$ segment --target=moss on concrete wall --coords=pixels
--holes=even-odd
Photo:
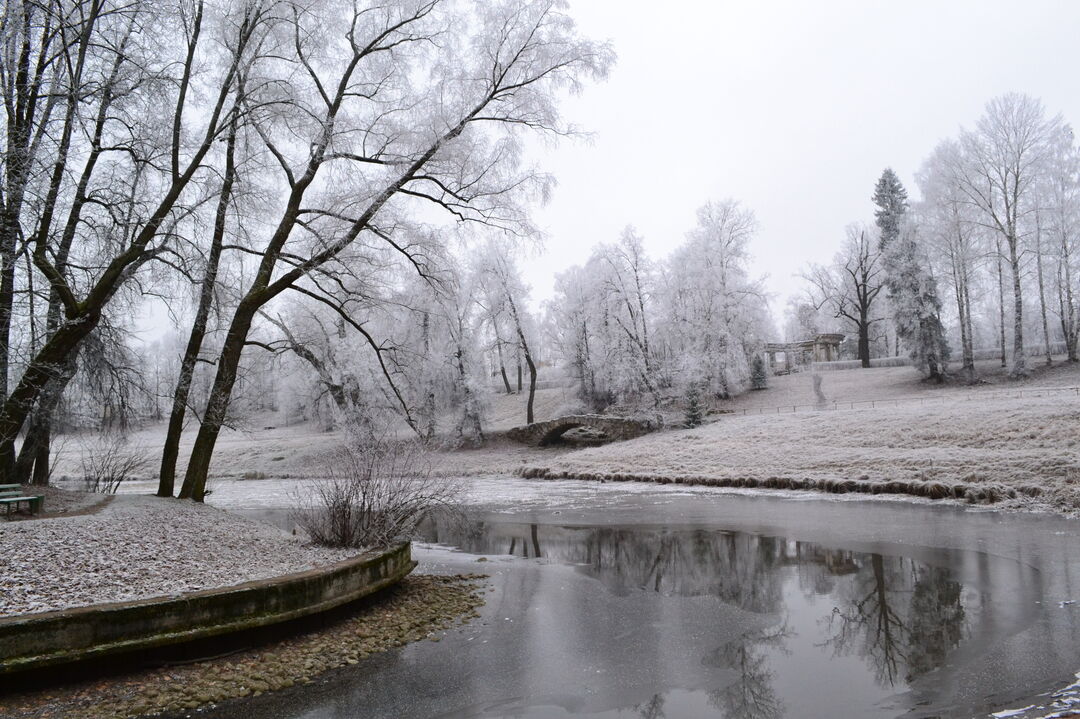
[[[408,542],[385,550],[300,573],[178,596],[90,606],[67,610],[0,619],[0,675],[135,650],[151,648],[255,628],[321,612],[365,596],[401,580],[415,567]]]

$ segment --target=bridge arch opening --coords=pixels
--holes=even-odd
[[[601,429],[586,421],[573,421],[560,424],[551,429],[542,436],[539,443],[540,446],[547,446],[564,443],[581,444],[600,444],[611,440],[608,434]]]

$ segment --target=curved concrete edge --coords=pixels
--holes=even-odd
[[[370,553],[308,571],[182,595],[97,605],[0,619],[0,675],[178,643],[265,626],[319,613],[361,598],[400,581],[417,566],[411,557],[411,545],[406,542],[377,553]]]

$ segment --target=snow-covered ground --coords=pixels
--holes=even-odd
[[[1040,703],[994,712],[989,716],[993,719],[1059,719],[1080,716],[1080,673],[1077,673],[1075,682],[1049,695]]]
[[[0,524],[0,600],[0,616],[41,612],[94,604],[173,595],[236,584],[305,570],[343,560],[357,553],[351,550],[332,550],[310,546],[268,525],[208,506],[144,496],[119,496],[96,514]]]
[[[224,428],[218,438],[210,469],[210,478],[262,479],[325,476],[327,454],[346,439],[341,431],[325,431],[317,422],[284,423],[282,417],[273,412],[249,419],[237,428]],[[449,453],[454,472],[509,472],[521,464],[520,455],[527,450],[517,445],[501,443],[494,447]],[[127,449],[143,456],[146,460],[133,477],[139,479],[157,478],[166,425],[159,423],[132,430],[128,436]],[[81,477],[82,456],[94,448],[97,438],[92,434],[63,434],[54,442],[55,466],[54,477],[60,479]],[[499,433],[526,422],[526,394],[493,394],[489,398],[485,414],[485,433]],[[580,409],[574,404],[573,389],[555,387],[537,390],[534,409],[537,420],[545,420]],[[182,474],[194,441],[197,427],[193,425],[182,435],[179,467]],[[454,417],[443,417],[439,426],[445,428],[453,427]],[[413,437],[404,425],[398,434],[403,438]]]
[[[1080,366],[1059,362],[1052,367],[1036,366],[1031,377],[1020,382],[1008,379],[997,362],[979,362],[980,385],[924,383],[911,367],[842,370],[821,373],[821,387],[830,411],[815,411],[816,396],[810,372],[770,378],[768,390],[751,392],[717,404],[710,424],[693,430],[665,432],[637,440],[579,451],[568,447],[535,449],[497,438],[481,448],[433,452],[430,458],[435,473],[451,476],[516,473],[531,468],[574,476],[616,474],[661,478],[688,476],[718,479],[802,478],[865,481],[930,481],[1040,490],[1039,505],[1068,509],[1080,508],[1080,423],[1080,393],[1068,389],[1080,386]],[[325,455],[346,440],[340,432],[324,432],[316,423],[284,424],[273,414],[249,420],[245,427],[222,431],[211,467],[211,479],[304,478],[326,476]],[[486,431],[493,434],[523,423],[525,395],[492,394],[488,400]],[[156,478],[165,426],[156,424],[132,433],[129,445],[147,458],[139,477]],[[576,409],[573,387],[552,387],[537,392],[536,419],[542,421]],[[79,477],[81,455],[92,440],[70,435],[60,438],[56,477]],[[189,429],[181,445],[181,469],[195,435]],[[682,421],[677,407],[669,408],[669,425]],[[441,426],[453,425],[448,416]]]
[[[985,400],[973,394],[960,401],[898,404],[868,409],[809,412],[773,415],[727,415],[699,428],[664,432],[633,440],[530,461],[530,471],[538,476],[564,476],[590,478],[679,479],[726,482],[751,479],[753,485],[785,487],[785,480],[854,480],[860,482],[938,483],[944,487],[960,484],[1039,492],[1034,502],[1071,512],[1080,509],[1080,399],[1069,394],[1005,399],[987,393]]]
[[[998,360],[987,360],[975,362],[979,383],[969,386],[956,382],[941,384],[920,381],[917,371],[911,367],[856,369],[821,372],[821,390],[828,402],[842,403],[879,400],[932,401],[945,397],[957,398],[991,394],[1014,393],[1035,388],[1074,386],[1080,385],[1080,367],[1065,361],[1059,356],[1051,368],[1033,360],[1031,376],[1020,380],[1010,379]],[[767,390],[751,391],[717,405],[717,409],[729,409],[737,412],[780,407],[789,409],[793,405],[804,406],[817,404],[817,397],[813,385],[813,373],[806,371],[788,375],[769,377]]]

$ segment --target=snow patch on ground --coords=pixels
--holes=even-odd
[[[1032,705],[1016,709],[999,711],[988,716],[996,719],[1061,719],[1065,717],[1071,717],[1080,716],[1080,673],[1076,673],[1076,681],[1051,695],[1051,701],[1043,705]]]
[[[44,612],[100,603],[175,595],[297,572],[340,561],[358,553],[354,550],[332,550],[306,545],[273,527],[208,506],[144,496],[118,496],[98,514],[0,524],[0,616]]]

